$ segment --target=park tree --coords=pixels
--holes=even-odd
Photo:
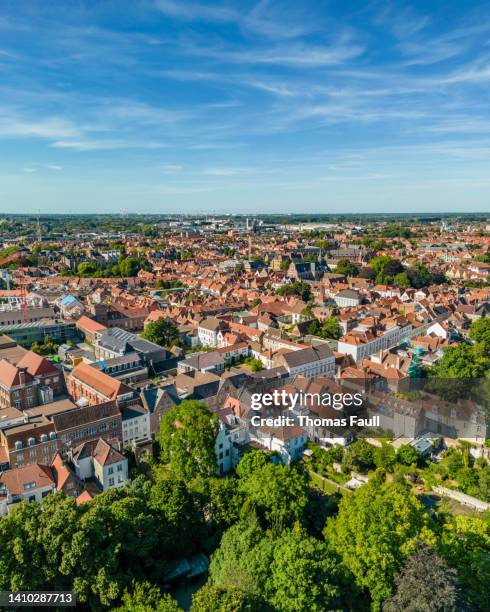
[[[325,542],[308,535],[297,528],[283,531],[275,535],[269,532],[265,532],[255,523],[241,523],[233,526],[224,534],[220,546],[212,556],[210,567],[210,584],[220,591],[235,594],[240,591],[249,598],[254,597],[257,602],[255,610],[265,610],[264,605],[270,606],[270,610],[285,612],[307,611],[318,612],[325,610],[348,609],[350,598],[358,592],[352,586],[352,577],[342,565],[337,555],[329,549]]]
[[[192,599],[192,605],[189,612],[272,612],[268,606],[258,598],[245,593],[240,589],[226,590],[221,589],[208,582],[195,593]]]
[[[90,277],[96,274],[99,269],[97,264],[93,262],[80,262],[77,267],[77,275],[84,277]]]
[[[222,590],[232,591],[240,590],[250,596],[261,597],[265,591],[265,585],[268,579],[273,555],[274,544],[272,538],[266,535],[257,522],[252,520],[248,522],[239,522],[232,526],[224,533],[219,547],[212,555],[209,570],[211,583]]]
[[[477,518],[465,515],[449,516],[443,526],[441,535],[437,544],[439,551],[449,564],[457,570],[459,589],[464,601],[460,609],[479,610],[488,610],[488,586],[490,582],[490,522],[482,518]]]
[[[423,535],[429,535],[427,528],[427,518],[422,505],[411,491],[403,483],[383,483],[373,480],[351,495],[345,496],[340,500],[338,517],[327,519],[327,525],[324,532],[327,541],[340,556],[344,564],[354,575],[358,586],[369,591],[375,609],[379,609],[382,601],[391,594],[395,578],[404,560],[412,551],[415,543]]]
[[[449,566],[445,559],[438,554],[435,549],[423,542],[417,542],[415,551],[407,558],[400,573],[395,580],[395,594],[386,600],[383,606],[383,612],[456,612],[458,599],[457,572]]]
[[[244,513],[248,512],[257,515],[262,525],[277,531],[291,526],[296,522],[301,522],[308,502],[308,478],[306,472],[294,465],[276,464],[269,462],[259,467],[240,479],[239,490],[245,495]]]
[[[490,355],[490,318],[485,317],[472,322],[470,329],[469,335],[472,340],[477,343],[482,343],[486,350],[487,355]]]
[[[337,555],[329,549],[326,543],[296,529],[282,533],[275,543],[269,578],[266,584],[266,598],[276,610],[283,612],[296,612],[301,609],[310,612],[321,612],[325,610],[350,609],[351,600],[357,593],[351,576],[341,563]]]
[[[396,458],[396,453],[394,447],[390,444],[383,442],[380,446],[375,448],[373,453],[373,457],[374,463],[377,468],[382,468],[388,471],[392,471]]]
[[[142,337],[149,341],[164,347],[170,347],[174,341],[178,338],[179,334],[178,328],[172,320],[161,316],[160,318],[147,324],[145,327]]]
[[[374,464],[374,452],[375,448],[364,439],[357,440],[349,446],[344,456],[344,463],[348,468],[361,471],[365,471],[371,468]]]
[[[417,464],[420,458],[420,454],[412,445],[408,444],[402,444],[398,449],[396,456],[396,461],[404,465],[409,466],[413,464]]]
[[[218,417],[209,411],[206,405],[194,400],[185,400],[180,404],[175,406],[162,418],[158,437],[163,461],[169,464],[172,471],[179,479],[188,480],[196,476],[211,476],[217,473],[217,461],[215,451],[215,442],[219,427]]]
[[[182,612],[176,601],[168,594],[162,593],[158,587],[150,584],[149,582],[136,582],[132,584],[130,589],[126,590],[122,598],[122,605],[114,610],[116,612]]]
[[[236,469],[236,473],[240,478],[245,479],[251,476],[256,471],[262,468],[271,461],[272,454],[261,450],[252,449],[246,452],[242,457]]]

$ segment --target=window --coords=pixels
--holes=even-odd
[[[23,446],[22,441],[16,441],[15,444],[15,450],[21,450]]]
[[[108,424],[106,423],[102,423],[100,426],[99,430],[102,432],[105,431],[107,431],[108,427]]]
[[[34,438],[32,437],[31,436],[28,440],[28,445],[31,446],[35,445],[35,443],[36,443]]]
[[[118,427],[118,420],[113,420],[112,423],[112,428],[114,428],[114,429]]]
[[[36,484],[35,482],[30,482],[28,483],[24,483],[24,489],[27,490],[34,488],[35,488]]]
[[[109,486],[113,486],[114,484],[114,478],[109,478],[108,482]]]
[[[121,463],[117,465],[117,471],[119,472],[123,470],[123,467]]]
[[[109,467],[108,470],[108,474],[110,475],[114,473],[114,471],[113,467]]]

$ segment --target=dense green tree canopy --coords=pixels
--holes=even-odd
[[[405,485],[398,483],[382,483],[371,481],[353,494],[343,497],[340,503],[338,516],[328,520],[325,532],[327,541],[341,557],[345,566],[353,573],[359,587],[369,590],[375,606],[379,608],[382,600],[391,594],[395,577],[399,570],[403,561],[412,551],[416,540],[420,539],[427,527],[427,517],[421,504]]]
[[[149,323],[145,327],[142,337],[149,341],[164,347],[170,347],[179,335],[179,331],[174,322],[166,318],[162,317]]]
[[[359,276],[359,269],[354,263],[347,259],[340,259],[337,264],[335,268],[335,273],[342,274],[346,276]]]
[[[209,411],[206,405],[194,400],[185,400],[179,405],[175,406],[162,418],[158,437],[163,461],[168,463],[172,471],[176,476],[185,480],[191,479],[196,476],[213,476],[216,472],[216,465],[215,442],[219,426],[218,416]]]

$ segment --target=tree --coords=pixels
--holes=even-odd
[[[133,257],[120,258],[122,259],[118,263],[120,273],[122,277],[132,277],[136,276],[138,272],[142,267],[139,260]]]
[[[373,600],[375,608],[379,608],[381,601],[391,594],[395,576],[398,572],[402,562],[412,551],[416,541],[421,538],[421,534],[430,535],[426,527],[428,519],[422,505],[411,491],[403,483],[381,483],[377,481],[371,481],[352,494],[344,496],[340,502],[338,516],[328,519],[324,534],[327,540],[342,559],[344,564],[354,575],[358,586],[369,591]]]
[[[161,346],[171,347],[173,341],[177,339],[179,335],[179,331],[178,328],[173,321],[164,317],[160,317],[160,318],[147,324],[141,336],[147,340]]]
[[[185,400],[179,405],[175,406],[162,418],[158,437],[163,461],[170,464],[172,471],[180,478],[188,480],[198,475],[209,476],[216,474],[217,468],[217,461],[215,451],[215,442],[219,427],[217,415],[211,413],[206,405],[194,400]]]
[[[77,267],[77,274],[82,277],[90,277],[97,273],[99,269],[98,265],[93,262],[80,262]]]
[[[346,276],[359,276],[359,268],[353,263],[347,259],[340,259],[335,267],[335,273],[342,274]]]
[[[478,343],[483,343],[486,349],[487,353],[490,353],[490,318],[481,318],[481,319],[474,321],[471,325],[469,334],[471,339]]]
[[[246,452],[241,459],[236,469],[236,472],[239,477],[245,479],[251,476],[256,471],[264,467],[268,463],[270,462],[271,454],[261,450],[252,449]]]
[[[263,531],[257,523],[253,522],[242,522],[235,524],[224,533],[219,547],[212,555],[209,570],[211,583],[219,589],[226,591],[232,591],[240,590],[250,596],[261,597],[265,590],[265,586],[270,570],[270,565],[272,561],[274,544],[272,538],[266,537]]]
[[[360,438],[349,446],[344,456],[344,462],[349,468],[362,471],[370,469],[374,464],[374,447],[365,440]]]
[[[266,612],[266,606],[255,597],[248,595],[241,590],[237,589],[233,590],[224,590],[220,589],[208,582],[193,595],[190,612]]]
[[[267,594],[266,599],[280,612],[296,612],[300,610],[311,612],[323,612],[324,610],[349,609],[348,602],[351,594],[355,594],[349,574],[340,562],[336,554],[329,550],[327,544],[298,530],[283,532],[274,547],[273,557],[270,568],[270,577],[266,584]]]
[[[260,371],[264,369],[264,366],[261,360],[257,358],[251,357],[246,360],[246,362],[252,372],[256,372]]]
[[[465,600],[465,605],[460,609],[479,610],[488,610],[488,585],[490,581],[490,523],[484,519],[463,515],[449,516],[443,527],[438,546],[439,551],[452,567],[456,568],[458,572],[460,590]]]
[[[329,550],[325,543],[297,529],[283,531],[275,536],[260,529],[256,523],[242,523],[233,526],[224,534],[220,546],[212,556],[210,567],[210,582],[218,592],[227,592],[235,595],[241,591],[240,603],[245,599],[256,598],[256,611],[265,610],[264,604],[271,606],[271,610],[286,612],[306,611],[317,612],[334,609],[346,609],[350,594],[353,590],[348,586],[352,581],[340,562],[336,554]]]
[[[394,284],[398,287],[402,289],[406,289],[406,288],[410,287],[410,281],[406,272],[401,272],[397,274],[396,274],[394,278]]]
[[[181,612],[182,610],[174,599],[168,594],[163,594],[158,587],[152,585],[148,582],[137,582],[132,585],[131,590],[127,590],[122,597],[122,605],[115,612]]]
[[[306,472],[294,465],[289,466],[267,462],[266,464],[247,473],[246,477],[241,477],[239,484],[239,490],[245,495],[246,499],[243,512],[249,512],[258,516],[261,524],[278,531],[292,525],[296,522],[302,522],[303,514],[308,502],[308,478]]]
[[[409,466],[413,464],[417,464],[420,458],[420,454],[412,445],[408,444],[404,444],[399,447],[396,456],[396,461],[401,464]]]
[[[370,260],[369,264],[371,268],[373,268],[377,274],[384,274],[385,267],[388,263],[392,261],[391,257],[384,255],[379,255],[381,256],[376,256]]]
[[[374,451],[373,456],[374,463],[377,468],[382,468],[391,472],[396,459],[395,458],[396,453],[394,448],[391,444],[383,443],[380,447],[376,447]]]
[[[337,319],[334,317],[329,317],[322,326],[321,331],[321,337],[326,338],[331,338],[337,340],[342,336],[342,330],[339,324]]]
[[[311,297],[311,288],[309,284],[305,282],[297,281],[288,285],[283,285],[277,290],[277,294],[283,296],[298,295],[306,303],[310,301]]]
[[[418,542],[415,551],[405,562],[401,572],[395,581],[396,587],[395,594],[384,602],[383,610],[387,612],[447,612],[456,611],[458,591],[457,586],[457,574],[435,550],[423,542]]]

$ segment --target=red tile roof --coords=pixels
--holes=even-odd
[[[131,393],[132,389],[123,383],[98,370],[86,363],[82,362],[75,367],[71,373],[70,378],[74,378],[90,387],[108,399],[115,399],[122,394]]]
[[[16,365],[20,368],[27,368],[27,371],[33,376],[47,375],[54,374],[59,374],[58,369],[49,361],[32,351],[28,351]]]

